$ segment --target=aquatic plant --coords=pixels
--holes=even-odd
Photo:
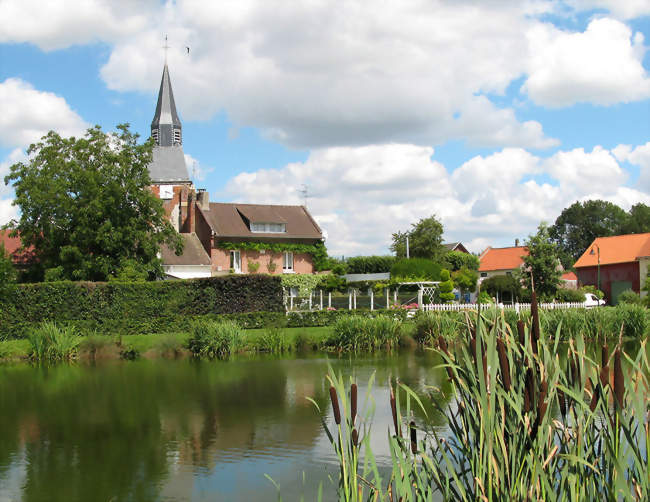
[[[260,338],[258,346],[258,350],[269,352],[275,354],[281,354],[292,351],[294,347],[287,335],[281,327],[277,326],[267,326]]]
[[[188,347],[194,356],[198,357],[217,358],[224,359],[236,352],[241,345],[243,334],[243,330],[235,321],[197,321],[192,325],[190,338],[188,342]]]
[[[57,360],[70,359],[76,356],[78,346],[81,340],[72,327],[65,327],[56,325],[53,321],[45,321],[29,332],[28,337],[31,348],[30,354],[33,359],[38,361],[47,360]]]
[[[338,318],[334,324],[332,333],[324,344],[339,351],[370,351],[385,348],[389,350],[397,347],[399,343],[402,323],[401,321],[390,316],[379,316],[372,318],[353,315]]]

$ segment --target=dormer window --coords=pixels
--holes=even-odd
[[[250,228],[251,232],[256,233],[286,233],[286,223],[254,223],[250,222]]]

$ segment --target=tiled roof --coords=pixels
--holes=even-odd
[[[488,271],[507,270],[513,270],[519,268],[523,262],[523,256],[528,255],[528,248],[524,246],[517,247],[495,248],[489,247],[481,254],[480,259],[479,271],[484,272]]]
[[[650,256],[650,233],[644,233],[642,234],[631,234],[607,237],[600,237],[595,239],[576,262],[574,267],[580,267],[597,266],[599,261],[599,253],[600,255],[600,265],[634,262],[641,258]]]
[[[567,281],[577,281],[577,277],[575,273],[573,272],[566,272],[562,274],[561,279]]]
[[[211,261],[210,257],[205,250],[203,246],[195,233],[181,233],[180,235],[184,242],[183,252],[179,257],[175,254],[174,250],[164,245],[161,248],[161,252],[163,265],[210,265]]]
[[[20,237],[10,237],[10,230],[0,230],[0,241],[3,244],[6,251],[11,257],[14,264],[25,264],[33,259],[32,250],[31,248],[23,251],[20,250],[22,243]]]
[[[208,211],[201,210],[202,214],[215,233],[216,237],[237,238],[289,239],[308,239],[319,240],[323,238],[321,230],[304,206],[265,205],[253,204],[225,203],[210,203]],[[251,232],[245,219],[252,218],[253,222],[268,223],[286,223],[286,232],[280,233],[269,233]]]
[[[469,252],[464,246],[461,242],[454,242],[450,243],[443,243],[442,246],[446,248],[449,251],[458,251],[466,253],[470,254],[469,253]]]

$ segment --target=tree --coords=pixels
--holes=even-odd
[[[451,271],[458,271],[464,268],[471,270],[478,270],[479,266],[479,258],[475,255],[459,251],[449,251],[444,256],[444,260],[449,266]]]
[[[529,254],[523,258],[524,262],[521,272],[521,280],[525,287],[531,290],[531,273],[534,283],[535,290],[540,297],[548,300],[552,299],[559,285],[562,272],[559,259],[558,246],[551,238],[549,233],[549,229],[546,223],[542,222],[539,226],[536,234],[529,236],[525,244],[528,248]]]
[[[447,303],[452,301],[456,298],[453,292],[453,282],[451,279],[449,271],[445,269],[443,269],[440,274],[441,281],[438,285],[439,298],[442,303]]]
[[[477,271],[465,267],[460,268],[462,269],[452,272],[452,277],[455,287],[459,289],[462,296],[466,293],[475,291],[478,279],[478,275]]]
[[[28,148],[28,161],[13,164],[4,184],[12,183],[15,191],[14,204],[20,207],[20,219],[11,223],[15,235],[19,231],[24,247],[34,246],[36,263],[43,277],[47,269],[49,278],[102,281],[118,274],[124,263],[136,263],[158,275],[162,272],[157,254],[161,244],[165,243],[181,253],[182,241],[166,218],[161,201],[155,197],[149,188],[151,183],[148,166],[152,160],[153,141],[137,144],[138,135],[130,132],[128,125],[118,125],[118,132],[104,133],[99,126],[88,129],[83,138],[62,138],[52,130],[37,143]]]
[[[601,200],[590,200],[583,203],[577,202],[564,209],[553,225],[549,229],[549,235],[559,248],[559,255],[564,268],[571,268],[576,261],[593,241],[597,237],[610,236],[620,234],[628,219],[628,214],[615,204]]]
[[[509,275],[497,275],[484,280],[481,284],[481,290],[485,291],[495,298],[503,299],[504,293],[507,293],[506,298],[510,298],[513,302],[521,298],[521,284],[519,280],[513,276]]]
[[[632,206],[628,212],[628,216],[625,223],[621,229],[620,234],[643,233],[650,232],[650,207],[642,203],[639,203]]]
[[[433,216],[419,220],[417,224],[412,224],[411,230],[406,232],[397,232],[392,235],[392,243],[390,248],[398,258],[406,257],[406,238],[409,237],[409,256],[413,258],[426,258],[434,260],[440,259],[446,251],[442,244],[443,225]]]

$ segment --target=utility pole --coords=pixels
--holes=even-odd
[[[407,234],[406,239],[406,257],[407,259],[410,258],[409,247],[409,237]]]

